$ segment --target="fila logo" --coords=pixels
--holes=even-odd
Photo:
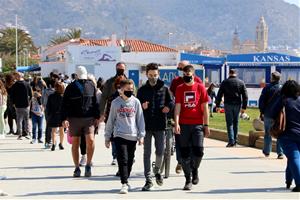
[[[194,91],[187,91],[185,92],[184,93],[184,103],[194,103],[196,100],[196,92]]]

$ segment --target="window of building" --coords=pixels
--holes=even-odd
[[[208,82],[211,83],[219,84],[220,82],[220,69],[206,69],[205,72],[205,77],[209,78],[208,79]]]
[[[263,81],[265,81],[266,77],[266,71],[265,69],[261,69],[245,68],[237,68],[237,74],[238,78],[244,81],[246,85],[258,85]]]
[[[283,83],[287,81],[288,80],[294,80],[298,82],[300,82],[300,70],[298,69],[292,69],[288,68],[290,69],[281,69],[281,83]]]

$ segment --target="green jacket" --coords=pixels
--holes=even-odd
[[[105,82],[102,93],[100,103],[100,116],[104,114],[105,110],[105,108],[107,101],[111,95],[112,96],[116,91],[116,89],[114,87],[114,83],[117,77],[117,75],[115,76],[110,78]]]

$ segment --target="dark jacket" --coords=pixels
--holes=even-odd
[[[208,101],[209,105],[212,105],[215,98],[216,98],[216,94],[214,90],[210,90],[210,91],[207,90],[209,98],[210,98],[210,99],[209,103]]]
[[[285,138],[299,143],[300,141],[300,97],[299,97],[296,99],[290,98],[284,99],[281,107],[279,105],[278,107],[282,108],[282,106],[285,106],[286,118],[286,125],[284,133],[283,132],[280,136],[280,138]]]
[[[47,101],[46,107],[47,119],[47,123],[49,127],[61,127],[62,125],[62,116],[61,109],[63,98],[64,97],[60,94],[56,92],[55,92],[51,94],[50,94]]]
[[[118,97],[119,96],[120,96],[118,91],[115,92],[115,93],[108,98],[105,111],[105,118],[104,122],[106,123],[108,119],[110,111],[112,101]]]
[[[99,108],[96,97],[96,89],[94,83],[90,80],[76,80],[67,86],[63,97],[62,110],[62,120],[66,120],[68,117],[85,118],[89,117],[93,117],[97,119],[100,117],[99,110]]]
[[[32,92],[31,88],[29,84],[23,80],[21,81],[19,81],[15,82],[11,89],[11,99],[16,108],[25,108],[29,107],[31,98],[32,98]]]
[[[107,101],[116,91],[116,90],[114,86],[115,81],[118,76],[116,75],[113,77],[112,77],[106,81],[103,87],[100,103],[99,108],[100,106],[100,115],[106,114],[105,113],[105,109],[107,102]]]
[[[146,128],[146,130],[157,131],[165,130],[166,129],[167,119],[167,114],[163,113],[162,110],[165,106],[169,107],[171,110],[173,102],[171,98],[170,92],[166,86],[164,86],[164,82],[160,80],[158,80],[156,85],[155,86],[151,86],[148,81],[140,88],[139,89],[137,93],[137,97],[140,101],[142,105],[145,101],[149,101],[148,108],[149,109],[143,110]]]
[[[260,96],[259,101],[259,108],[261,113],[266,117],[270,118],[275,119],[280,110],[280,107],[276,106],[277,102],[280,101],[280,97],[281,85],[278,83],[280,82],[273,82],[264,87],[263,89]]]
[[[246,87],[243,81],[234,76],[230,76],[230,77],[222,82],[219,89],[216,99],[216,106],[219,107],[223,96],[224,94],[224,104],[237,105],[241,105],[242,103],[242,108],[245,109],[247,108],[248,98]]]

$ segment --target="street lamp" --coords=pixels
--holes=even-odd
[[[168,32],[168,46],[170,49],[170,37],[173,33],[172,32]]]
[[[15,41],[16,39],[15,43],[16,41],[16,70],[18,66],[18,35],[17,31],[18,33],[17,20],[17,15],[15,16],[16,24],[16,28],[15,33],[16,31],[16,36]]]

